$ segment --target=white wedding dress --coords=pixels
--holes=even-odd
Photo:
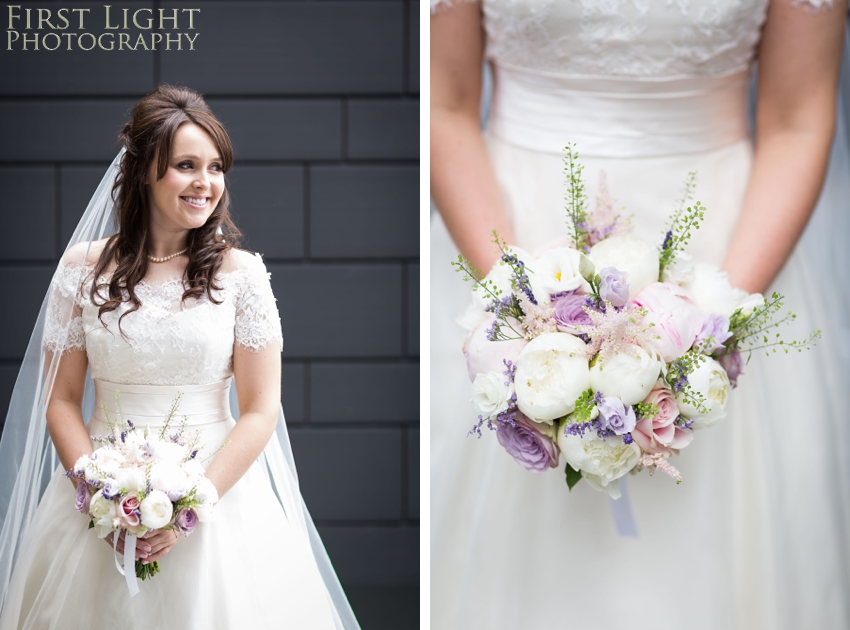
[[[0,630],[150,630],[155,627],[206,630],[309,628],[335,629],[335,613],[305,536],[288,519],[274,493],[262,456],[216,505],[214,522],[203,523],[160,561],[161,573],[139,584],[141,593],[132,598],[114,563],[112,550],[88,528],[88,518],[74,510],[75,490],[59,468],[52,477],[21,545],[0,620]],[[143,306],[122,320],[123,339],[116,322],[128,305],[104,316],[105,329],[98,320],[98,308],[89,298],[90,279],[83,285],[82,296],[76,291],[84,258],[75,261],[71,250],[55,275],[45,325],[44,346],[54,352],[85,349],[96,390],[95,412],[87,426],[91,435],[108,433],[101,405],[105,404],[112,419],[117,416],[120,395],[120,412],[139,425],[161,426],[177,392],[182,393],[177,421],[186,416],[190,430],[203,429],[205,445],[200,460],[217,451],[234,425],[229,399],[234,343],[254,352],[281,338],[280,321],[265,266],[259,256],[233,251],[236,268],[216,276],[222,290],[213,293],[222,304],[213,304],[206,296],[180,303],[184,288],[179,277],[162,283],[141,282],[135,290]],[[73,310],[63,308],[69,300],[75,301]],[[84,274],[94,268],[85,262]]]
[[[825,336],[814,350],[792,355],[753,356],[732,395],[726,421],[699,434],[674,462],[685,478],[680,486],[664,475],[628,477],[628,492],[639,532],[638,539],[617,536],[606,496],[581,483],[568,493],[562,467],[537,476],[522,469],[486,430],[481,440],[466,436],[475,419],[461,346],[466,332],[455,322],[469,301],[469,288],[449,265],[458,255],[438,214],[431,229],[431,625],[439,629],[503,629],[686,630],[850,628],[850,521],[848,517],[846,416],[841,398],[847,388],[833,332],[810,260],[799,246],[774,285],[799,317],[781,332],[789,340],[821,327]],[[563,145],[576,141],[592,205],[602,170],[617,204],[633,214],[636,235],[659,244],[688,172],[698,171],[697,199],[707,208],[705,220],[687,250],[695,259],[721,265],[739,213],[753,157],[747,119],[748,84],[768,0],[483,0],[487,58],[493,70],[493,95],[485,138],[518,245],[530,252],[566,231]]]

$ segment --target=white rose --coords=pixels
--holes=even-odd
[[[204,475],[204,469],[201,463],[196,459],[191,459],[182,464],[182,468],[186,475],[190,478],[200,477]]]
[[[481,373],[477,375],[472,385],[473,395],[471,399],[479,411],[486,417],[495,415],[507,409],[514,389],[506,375],[493,372]]]
[[[695,265],[691,256],[683,252],[677,252],[674,256],[671,262],[667,265],[662,273],[662,281],[672,283],[678,285],[683,285],[693,281],[695,272]]]
[[[749,294],[742,290],[737,289],[734,291],[738,292],[738,299],[736,302],[735,310],[741,309],[743,316],[750,316],[756,308],[760,308],[764,306],[764,299],[763,295],[759,293]]]
[[[682,398],[681,392],[677,397],[677,403],[680,413],[690,420],[694,420],[693,429],[710,427],[726,417],[726,405],[731,388],[729,379],[725,371],[718,362],[707,356],[704,361],[687,377],[692,391],[701,394],[704,399],[703,405],[706,409],[706,413],[701,415],[695,406],[685,402]]]
[[[658,249],[634,235],[610,237],[593,246],[588,256],[598,271],[608,267],[613,267],[621,272],[628,273],[627,281],[629,286],[629,294],[632,298],[649,285],[658,281],[659,269],[659,258]]]
[[[515,375],[515,383],[518,408],[529,418],[539,422],[551,423],[554,419],[572,412],[577,398],[590,385],[588,363],[584,353],[585,344],[578,338],[566,333],[544,333],[532,340],[523,350],[517,359],[517,367]]]
[[[464,312],[455,319],[456,323],[466,330],[474,330],[479,324],[492,318],[492,314],[487,312],[481,304],[473,296],[473,301],[469,303]],[[473,295],[477,294],[482,289],[478,289]]]
[[[160,490],[166,493],[172,501],[176,501],[186,496],[191,488],[188,482],[187,474],[180,465],[169,462],[160,462],[151,467],[150,478],[150,482],[153,489]]]
[[[214,505],[219,499],[216,488],[208,478],[203,477],[200,481],[196,489],[195,498],[200,504],[195,508],[199,521],[204,522],[212,521],[213,514],[212,510]]]
[[[80,474],[84,472],[90,462],[90,459],[88,455],[83,455],[75,462],[74,469],[75,473]]]
[[[153,490],[142,501],[139,507],[141,514],[142,524],[150,529],[158,529],[168,524],[172,518],[173,510],[172,502],[164,492],[157,490]]]
[[[534,263],[536,272],[540,277],[541,283],[545,291],[549,294],[571,291],[582,288],[585,292],[589,291],[589,286],[580,273],[580,254],[577,250],[565,247],[547,250]]]
[[[115,480],[119,488],[129,493],[136,492],[146,488],[146,481],[144,473],[137,468],[122,468],[115,474]]]
[[[95,532],[98,537],[102,539],[104,538],[116,529],[115,523],[113,522],[117,515],[115,508],[113,505],[112,512],[104,516],[99,519],[95,520],[94,525]]]
[[[593,431],[586,432],[583,437],[565,435],[562,424],[557,436],[557,443],[566,460],[574,469],[582,471],[583,478],[595,489],[605,492],[615,499],[620,497],[618,479],[634,468],[640,456],[640,449],[635,443],[625,444],[622,439],[612,438],[605,440],[599,439]]]
[[[632,405],[643,400],[651,390],[656,382],[663,366],[663,362],[651,356],[642,347],[631,345],[603,362],[599,360],[590,368],[590,385],[593,390],[601,392],[605,397],[614,396],[620,399],[625,405]]]
[[[695,263],[692,280],[681,285],[690,292],[693,301],[701,311],[707,315],[716,314],[730,317],[737,307],[741,295],[729,283],[728,274],[715,266],[703,263]]]

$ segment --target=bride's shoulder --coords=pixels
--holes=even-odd
[[[230,248],[225,252],[220,270],[221,273],[230,274],[238,271],[261,272],[265,272],[265,265],[260,254],[237,248]]]
[[[95,265],[98,261],[109,239],[105,238],[95,241],[83,241],[72,246],[67,249],[61,260],[62,265],[66,266],[83,265]]]

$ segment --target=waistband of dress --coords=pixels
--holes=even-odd
[[[544,75],[494,64],[494,86],[488,126],[490,132],[500,139],[525,149],[562,155],[566,143],[575,142],[580,155],[607,157],[641,157],[671,155],[717,149],[748,138],[747,102],[749,91],[749,69],[716,77],[682,77],[663,79],[604,77],[578,77]]]
[[[92,417],[105,422],[109,419],[114,420],[119,419],[119,414],[139,425],[162,426],[175,403],[177,407],[171,423],[180,424],[185,418],[187,426],[206,424],[225,421],[231,417],[229,396],[232,377],[216,383],[204,385],[188,385],[168,386],[116,384],[98,379],[93,379],[95,387],[95,407]]]

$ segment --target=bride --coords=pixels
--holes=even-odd
[[[431,193],[438,211],[431,230],[431,623],[437,629],[647,628],[672,629],[850,628],[850,526],[847,451],[850,447],[841,397],[847,387],[820,286],[829,288],[832,278],[817,278],[805,249],[794,248],[818,199],[826,171],[835,122],[835,101],[847,1],[787,0],[675,0],[613,1],[483,0],[483,4],[432,0],[431,39]],[[610,193],[632,218],[637,236],[658,243],[689,171],[698,172],[697,199],[707,208],[705,221],[687,248],[694,259],[724,266],[733,285],[751,292],[781,291],[798,318],[783,336],[794,338],[821,327],[824,340],[809,353],[752,358],[730,400],[727,420],[704,433],[676,461],[685,483],[636,474],[627,483],[640,537],[617,537],[605,497],[582,483],[568,493],[562,473],[528,474],[487,434],[480,440],[464,437],[475,421],[461,348],[465,332],[455,321],[469,301],[469,288],[448,265],[461,251],[478,269],[489,270],[497,258],[490,230],[529,252],[567,232],[562,149],[575,141],[591,195],[605,172]],[[478,129],[483,60],[493,70],[493,94],[486,133]],[[757,143],[746,125],[749,73],[758,59]],[[834,212],[847,212],[844,197]]]
[[[164,84],[138,102],[119,136],[123,148],[102,181],[56,271],[18,379],[0,449],[0,523],[0,629],[95,628],[282,628],[349,629],[358,627],[300,495],[280,404],[280,321],[265,266],[259,256],[235,248],[239,232],[230,220],[225,175],[233,164],[233,150],[226,132],[197,92]],[[119,412],[134,421],[160,427],[177,393],[182,394],[178,416],[203,433],[206,475],[219,494],[214,521],[201,523],[191,536],[181,536],[176,529],[153,530],[139,539],[135,557],[145,563],[159,561],[162,572],[140,584],[140,593],[133,598],[115,566],[114,553],[124,553],[124,537],[102,540],[87,528],[89,519],[74,510],[75,489],[63,473],[93,450],[91,436],[109,432],[105,421]]]

